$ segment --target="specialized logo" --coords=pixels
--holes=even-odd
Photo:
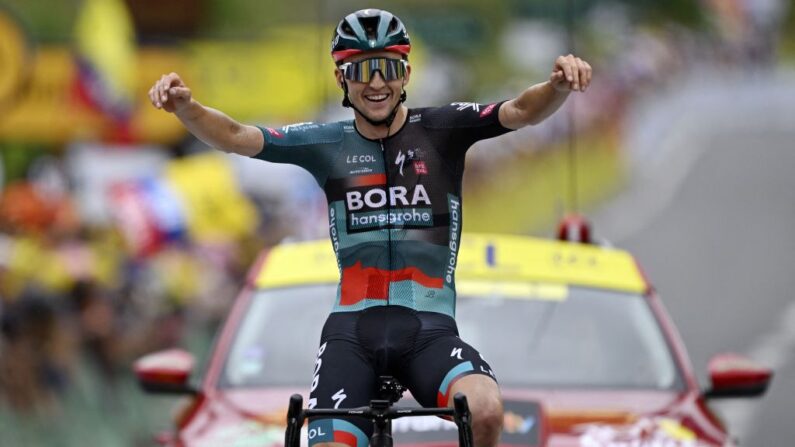
[[[407,149],[405,156],[402,150],[399,151],[396,157],[395,164],[399,166],[399,172],[401,176],[404,176],[403,168],[406,161],[413,161],[412,167],[413,165],[416,174],[427,174],[427,168],[424,162],[420,161],[424,156],[424,152],[421,148]]]
[[[345,393],[344,388],[343,388],[338,391],[332,396],[332,399],[335,403],[333,408],[338,409],[340,405],[347,397]]]
[[[478,112],[480,111],[480,104],[471,102],[455,102],[451,104],[451,105],[457,108],[457,111],[463,111],[468,109],[472,109],[473,111]]]
[[[454,348],[451,353],[450,356],[450,357],[454,357],[458,359],[459,360],[463,360],[462,355],[462,348],[458,347],[460,348]]]
[[[395,165],[399,165],[399,172],[402,177],[403,175],[403,165],[406,158],[401,149],[396,156]]]

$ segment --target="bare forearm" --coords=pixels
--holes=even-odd
[[[568,96],[569,91],[557,91],[549,81],[537,84],[528,88],[517,97],[507,102],[500,110],[500,119],[502,124],[507,128],[516,129],[529,125],[538,124],[559,109]]]
[[[264,138],[257,127],[241,124],[222,112],[202,105],[195,100],[191,100],[190,104],[175,113],[189,132],[205,143],[219,150],[247,156],[256,155],[263,148]]]

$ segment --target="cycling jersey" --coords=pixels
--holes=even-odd
[[[326,194],[329,211],[329,231],[341,276],[333,312],[357,311],[380,305],[399,305],[419,311],[430,311],[455,316],[455,269],[462,225],[461,198],[462,178],[466,151],[477,141],[497,136],[510,130],[499,124],[498,111],[501,104],[453,103],[444,107],[409,109],[405,123],[394,135],[378,140],[371,140],[358,133],[352,120],[326,124],[302,123],[276,129],[261,127],[265,141],[264,149],[254,157],[272,162],[295,164],[309,170]]]

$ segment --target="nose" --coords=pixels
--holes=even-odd
[[[382,87],[386,85],[386,81],[384,79],[380,70],[375,70],[372,76],[369,84],[371,88],[378,88]]]

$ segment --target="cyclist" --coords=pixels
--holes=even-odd
[[[482,105],[463,101],[440,107],[409,109],[403,104],[411,74],[409,36],[401,20],[387,11],[367,8],[345,16],[334,31],[331,53],[336,64],[335,79],[343,94],[343,105],[354,110],[354,120],[325,124],[305,123],[276,129],[241,124],[219,111],[201,105],[176,73],[164,75],[148,92],[154,106],[175,114],[193,135],[215,148],[272,162],[297,164],[309,171],[324,190],[328,200],[330,237],[341,275],[336,301],[322,331],[308,405],[320,408],[348,408],[367,405],[374,396],[378,375],[394,375],[423,406],[452,406],[452,394],[465,393],[472,409],[475,446],[496,446],[503,422],[502,401],[493,371],[476,350],[459,338],[455,322],[455,267],[461,231],[461,185],[465,153],[474,142],[540,122],[559,108],[571,91],[586,91],[593,73],[588,63],[572,55],[557,57],[548,80],[530,87],[511,100]],[[368,421],[310,420],[309,444],[366,446],[372,429]]]

